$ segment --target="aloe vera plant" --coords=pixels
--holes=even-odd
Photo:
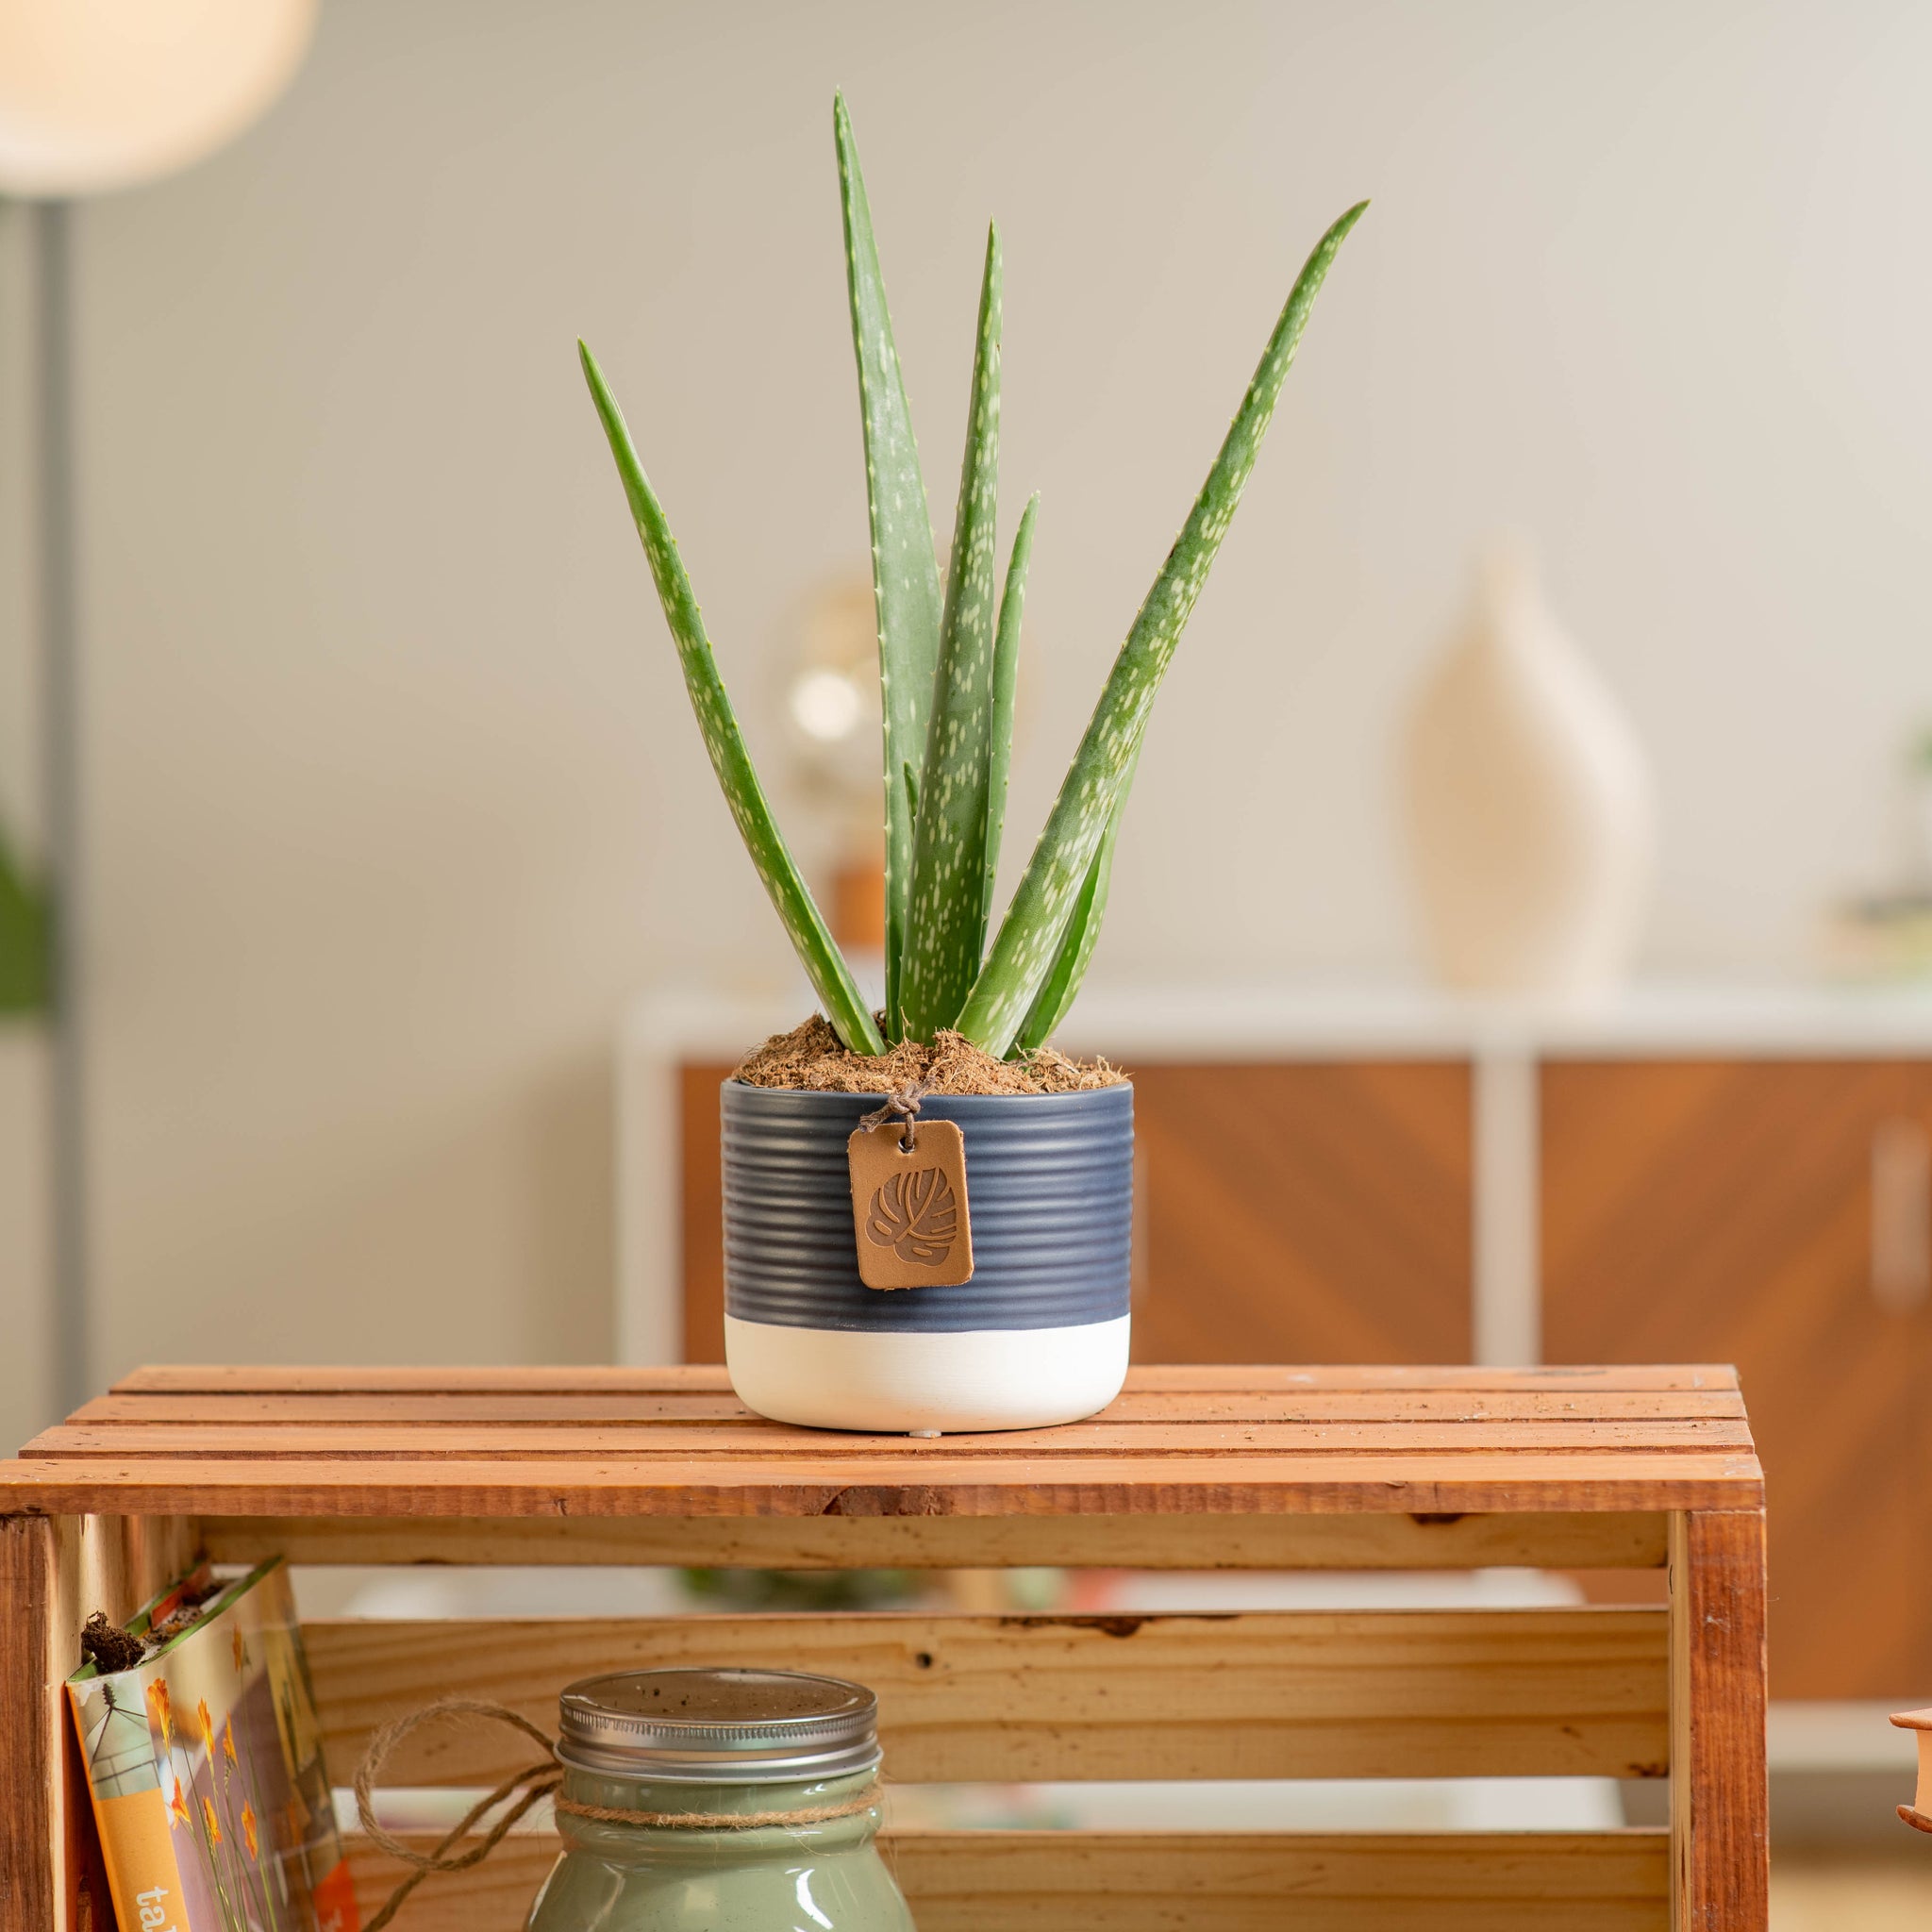
[[[993,1055],[1020,1055],[1043,1045],[1075,998],[1104,916],[1114,844],[1155,695],[1244,489],[1316,296],[1341,244],[1368,204],[1352,207],[1323,236],[1298,275],[1205,484],[1128,631],[1041,833],[990,945],[994,875],[1002,844],[1018,647],[1039,498],[1029,500],[1002,574],[996,558],[1003,261],[996,229],[989,229],[955,529],[943,585],[857,148],[842,98],[834,110],[850,306],[864,436],[882,697],[887,913],[885,1013],[871,1013],[786,845],[743,743],[669,524],[595,358],[579,343],[585,375],[629,502],[711,760],[742,839],[830,1022],[848,1048],[867,1055],[951,1027]]]

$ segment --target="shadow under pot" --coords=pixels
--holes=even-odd
[[[847,1140],[883,1097],[753,1087],[732,1079],[722,1086],[722,1132],[726,1360],[734,1389],[746,1406],[772,1419],[810,1426],[905,1433],[1027,1428],[1074,1422],[1098,1411],[1121,1391],[1128,1361],[1133,1188],[1133,1093],[1131,1084],[1058,1094],[926,1095],[917,1123],[953,1122],[962,1135],[973,1274],[964,1283],[875,1290],[860,1279],[857,1252],[866,1203],[856,1219]]]

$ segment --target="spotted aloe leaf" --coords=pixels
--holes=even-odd
[[[1131,772],[1083,881],[1053,964],[1016,1034],[1012,1050],[1024,1054],[1044,1045],[1064,1019],[1076,997],[1096,945],[1107,905],[1113,854],[1132,778]]]
[[[877,1054],[885,1050],[882,1037],[785,843],[751,763],[669,523],[641,466],[621,411],[591,351],[579,341],[583,371],[610,447],[681,662],[688,692],[713,766],[737,827],[827,1016],[845,1044],[858,1053]]]
[[[985,877],[992,739],[995,643],[995,525],[1000,405],[1001,258],[996,227],[988,229],[967,431],[924,765],[919,779],[910,894],[899,977],[900,1016],[907,1035],[923,1040],[954,1022],[979,968],[986,904]]]
[[[1125,789],[1158,689],[1248,479],[1312,306],[1338,249],[1368,205],[1362,202],[1345,212],[1323,237],[1299,275],[1201,492],[1128,633],[985,963],[956,1023],[962,1035],[989,1051],[1003,1055],[1010,1048],[1058,959],[1078,898]]]
[[[1013,542],[1002,595],[994,649],[982,908],[974,952],[975,963],[983,957],[1002,842],[1010,768],[1018,666],[1026,578],[1040,498],[1037,491],[1028,501]]]
[[[900,1035],[901,975],[912,878],[915,811],[912,796],[926,750],[928,718],[941,628],[941,595],[929,510],[886,299],[869,205],[843,96],[835,96],[835,134],[841,183],[850,310],[859,386],[866,465],[882,702],[886,847],[886,947],[888,1030]]]

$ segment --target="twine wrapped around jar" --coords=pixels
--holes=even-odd
[[[701,1811],[664,1812],[582,1805],[560,1794],[564,1770],[557,1756],[557,1740],[513,1709],[493,1702],[444,1697],[391,1721],[374,1735],[354,1780],[359,1823],[369,1840],[394,1858],[414,1868],[365,1924],[364,1932],[381,1932],[419,1884],[434,1874],[470,1869],[483,1861],[524,1816],[547,1795],[556,1813],[593,1822],[676,1830],[744,1830],[768,1827],[803,1827],[858,1815],[878,1803],[882,1788],[876,1776],[861,1790],[826,1805],[752,1812]],[[522,1732],[545,1753],[542,1758],[511,1774],[477,1802],[431,1851],[422,1853],[382,1826],[375,1815],[374,1793],[379,1770],[400,1740],[425,1724],[449,1717],[470,1717],[499,1723]],[[508,1801],[508,1807],[473,1843],[463,1844],[486,1815]]]

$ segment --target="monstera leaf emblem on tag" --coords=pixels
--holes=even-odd
[[[890,1248],[903,1260],[937,1267],[946,1259],[958,1232],[958,1209],[954,1191],[942,1170],[935,1166],[895,1173],[873,1193],[866,1224],[868,1240]]]
[[[847,1141],[858,1277],[867,1288],[891,1290],[963,1285],[974,1277],[974,1242],[963,1139],[957,1123],[924,1119],[909,1132],[892,1123],[856,1130]]]

